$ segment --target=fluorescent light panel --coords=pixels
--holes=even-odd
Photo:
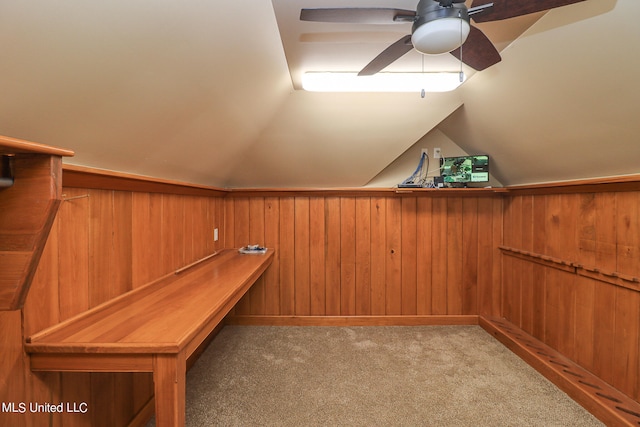
[[[307,91],[330,92],[415,92],[419,93],[423,90],[427,92],[443,92],[455,90],[464,80],[464,75],[459,72],[439,72],[391,73],[383,72],[368,76],[359,76],[355,73],[339,72],[307,72],[302,77],[302,88]]]

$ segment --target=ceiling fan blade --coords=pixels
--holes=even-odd
[[[469,36],[462,46],[462,60],[464,63],[477,71],[481,71],[501,61],[501,56],[493,44],[482,31],[472,25]],[[460,58],[460,47],[450,52],[455,58]]]
[[[321,8],[316,9],[301,9],[300,20],[305,21],[340,23],[382,24],[389,24],[407,22],[412,22],[416,15],[415,11],[391,8]]]
[[[391,45],[382,52],[361,70],[358,74],[358,76],[369,76],[377,73],[398,59],[405,54],[413,49],[413,46],[411,42],[411,34],[403,37]]]
[[[560,7],[580,2],[584,0],[492,0],[475,0],[472,7],[480,6],[487,3],[493,3],[493,7],[486,9],[479,13],[473,15],[474,22],[484,22],[501,20]]]

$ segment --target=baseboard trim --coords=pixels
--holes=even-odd
[[[227,324],[236,325],[291,326],[409,326],[432,325],[478,325],[478,315],[427,315],[405,316],[289,316],[247,315],[232,315],[227,318]]]
[[[640,404],[561,354],[504,319],[480,316],[479,325],[517,355],[567,394],[573,399],[608,426],[640,426]]]

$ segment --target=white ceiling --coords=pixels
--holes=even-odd
[[[640,11],[638,0],[588,0],[538,15],[480,26],[502,53],[503,62],[474,75],[455,92],[428,95],[423,99],[417,94],[321,94],[295,90],[301,72],[308,70],[359,70],[379,52],[408,31],[407,26],[355,26],[301,22],[297,18],[301,7],[364,6],[391,6],[388,1],[286,0],[186,1],[155,0],[92,2],[81,0],[29,0],[0,2],[0,94],[0,134],[73,149],[77,155],[69,163],[217,186],[244,187],[344,187],[365,185],[416,144],[427,146],[444,136],[465,152],[482,152],[491,155],[493,172],[503,184],[512,184],[638,173],[640,122],[634,117],[640,109],[640,86],[634,80],[640,73],[640,27],[635,23]],[[399,70],[420,70],[423,60],[412,51],[392,66]],[[427,69],[460,67],[450,54],[425,59]],[[413,9],[415,1],[394,1],[392,6]]]

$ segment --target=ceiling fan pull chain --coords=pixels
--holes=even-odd
[[[422,64],[422,68],[423,80],[424,78],[424,54],[421,54]],[[425,98],[425,94],[426,92],[424,88],[421,91],[421,98]]]

